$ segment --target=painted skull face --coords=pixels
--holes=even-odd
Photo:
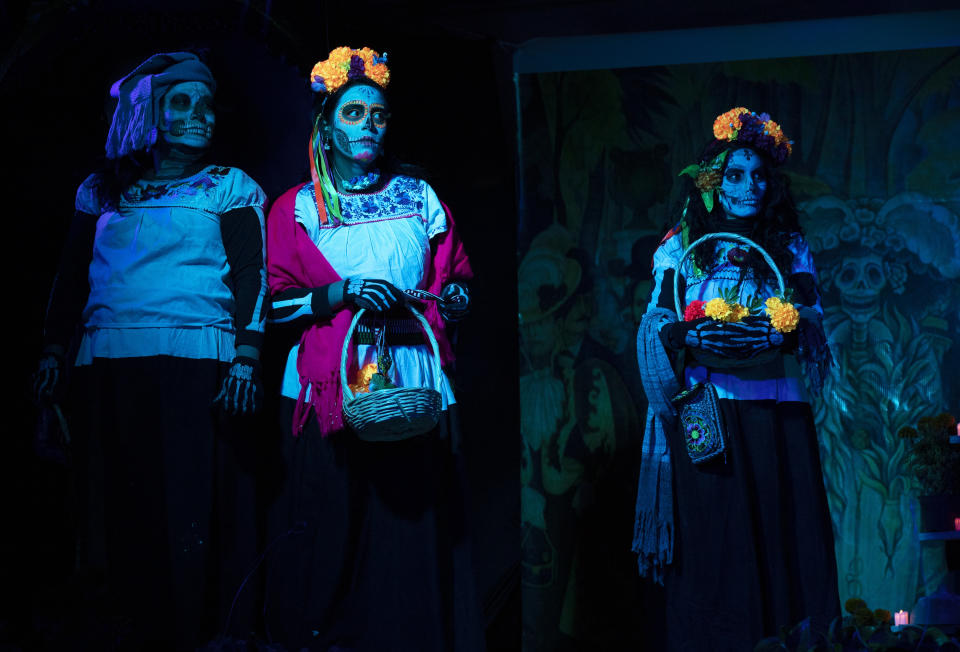
[[[172,86],[163,97],[162,104],[163,117],[159,127],[163,140],[170,144],[186,146],[191,148],[204,149],[210,146],[215,123],[215,115],[213,109],[213,96],[208,86],[201,82],[192,81],[179,83]]]
[[[333,147],[340,155],[365,167],[371,165],[382,153],[383,141],[387,128],[389,117],[389,111],[384,94],[380,89],[366,85],[356,85],[347,89],[339,99],[334,111],[332,129]]]
[[[745,148],[732,151],[728,157],[719,192],[719,201],[727,217],[741,219],[754,217],[758,214],[767,186],[766,168],[760,157],[750,149]]]

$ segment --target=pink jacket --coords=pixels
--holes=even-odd
[[[297,364],[301,387],[293,422],[293,436],[299,435],[311,414],[305,398],[307,387],[311,387],[309,401],[317,417],[320,431],[323,436],[344,428],[342,409],[343,394],[340,379],[340,360],[343,342],[353,316],[353,310],[341,310],[328,321],[318,321],[309,326],[301,336]],[[270,290],[275,293],[290,288],[315,288],[341,279],[296,220],[294,212],[296,194],[304,185],[300,184],[285,192],[272,204],[267,221],[267,271]],[[464,248],[458,236],[448,208],[445,204],[448,229],[435,237],[431,247],[433,254],[425,289],[436,294],[440,293],[444,285],[453,280],[468,280],[474,276]],[[431,302],[424,313],[437,340],[444,367],[454,360],[454,356],[436,305]],[[355,347],[348,347],[347,368],[351,378],[356,369]]]

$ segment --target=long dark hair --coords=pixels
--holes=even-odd
[[[104,158],[95,167],[93,186],[99,203],[102,208],[117,209],[122,192],[140,179],[147,171],[153,168],[154,162],[152,155],[145,150],[138,150],[116,159]]]
[[[789,190],[789,178],[773,165],[769,156],[764,152],[742,144],[713,140],[704,150],[699,159],[700,163],[711,161],[722,152],[746,148],[756,153],[763,162],[767,180],[767,185],[758,216],[751,221],[751,228],[744,235],[756,242],[768,252],[782,273],[788,273],[792,266],[794,255],[789,248],[790,242],[798,235],[802,234],[795,205]],[[687,187],[684,200],[683,220],[689,229],[690,243],[711,232],[733,230],[718,202],[712,212],[707,212],[693,179],[685,176]],[[713,266],[716,256],[717,241],[709,241],[697,247],[693,255],[695,264],[701,269],[708,270]],[[758,279],[772,279],[773,273],[760,256],[750,255],[746,265]],[[727,155],[721,173],[725,172],[730,157]]]
[[[390,93],[384,88],[367,78],[359,78],[348,81],[334,93],[330,95],[315,94],[311,112],[311,125],[315,124],[318,116],[322,116],[323,123],[331,126],[335,108],[341,96],[350,88],[360,85],[372,87],[382,92],[386,97],[388,104],[392,105]],[[390,153],[385,149],[378,162],[382,177],[383,183],[395,176],[402,175],[427,180],[428,174],[427,170],[421,166],[403,161]]]

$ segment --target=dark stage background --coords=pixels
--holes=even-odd
[[[311,94],[306,75],[335,45],[368,46],[390,54],[393,121],[386,146],[402,159],[423,166],[439,196],[450,206],[476,271],[473,318],[460,328],[455,382],[465,433],[465,456],[473,508],[474,562],[492,640],[519,642],[516,606],[519,568],[519,481],[516,374],[513,175],[510,143],[497,85],[497,66],[506,62],[490,39],[454,35],[406,13],[394,21],[396,12],[388,6],[354,8],[290,3],[271,13],[263,4],[233,2],[196,6],[186,2],[143,3],[53,2],[26,6],[15,16],[8,5],[5,17],[16,19],[20,28],[10,32],[0,77],[4,151],[19,153],[5,165],[5,211],[14,229],[8,236],[8,279],[17,278],[17,320],[10,344],[15,362],[8,394],[13,406],[3,427],[3,495],[12,499],[3,511],[0,589],[3,593],[0,640],[18,640],[26,623],[33,622],[42,640],[63,626],[72,601],[88,599],[83,585],[67,581],[73,561],[75,521],[69,463],[55,459],[55,451],[34,452],[34,411],[29,402],[28,379],[36,364],[46,297],[72,212],[75,190],[100,157],[114,103],[107,93],[110,85],[153,52],[202,48],[218,81],[214,163],[239,167],[259,182],[271,200],[306,176]],[[271,340],[265,348],[265,368],[285,359],[288,344]],[[278,438],[279,430],[270,418],[260,425],[263,438]]]
[[[29,641],[39,645],[67,622],[67,612],[85,588],[70,581],[76,524],[69,465],[51,451],[37,450],[27,382],[35,367],[46,297],[72,212],[75,189],[100,156],[113,105],[108,86],[154,51],[203,48],[219,83],[214,161],[246,170],[273,199],[305,176],[310,94],[305,76],[335,45],[368,46],[390,54],[394,116],[388,146],[405,160],[425,166],[440,197],[450,205],[477,272],[474,317],[461,328],[456,383],[464,420],[467,469],[472,492],[475,563],[486,614],[491,651],[520,648],[521,494],[520,424],[517,326],[517,264],[553,216],[549,183],[537,197],[543,218],[519,219],[516,185],[517,105],[510,58],[519,47],[533,38],[679,29],[952,8],[956,0],[880,0],[869,3],[686,2],[643,5],[627,1],[486,0],[453,4],[431,1],[371,0],[362,4],[279,0],[124,2],[113,0],[0,0],[0,141],[4,148],[3,190],[10,314],[6,321],[7,409],[0,441],[0,605],[0,644]],[[623,425],[641,427],[624,407],[642,408],[638,387],[606,382],[618,368],[629,369],[628,355],[574,376],[584,399],[598,386],[617,429],[599,429],[582,451],[600,451],[585,473],[618,479],[602,488],[613,493],[612,513],[625,513],[626,522],[569,519],[561,525],[568,542],[588,531],[611,537],[595,555],[608,555],[615,582],[586,572],[534,616],[551,646],[528,649],[658,649],[657,595],[643,593],[628,549],[634,487],[628,477],[635,463],[636,434],[624,437]],[[672,176],[652,141],[608,160],[620,173],[608,192],[623,193],[619,203],[636,208],[663,200]],[[623,105],[602,137],[610,137],[651,84],[641,76],[617,79],[636,102]],[[604,252],[612,281],[635,270],[629,249]],[[573,171],[581,195],[595,182],[593,153]],[[564,495],[583,476],[584,468],[558,467],[556,488]],[[595,102],[618,97],[608,78],[592,88]],[[530,107],[532,80],[525,81],[525,120],[547,118]],[[612,305],[594,310],[628,325],[632,312],[611,313]],[[549,144],[541,139],[526,150],[549,155]],[[569,233],[539,243],[565,248]],[[698,118],[690,128],[700,134],[707,123]],[[567,608],[563,634],[556,609]],[[576,408],[589,415],[590,401],[581,400]],[[612,473],[608,451],[618,450]],[[523,559],[526,569],[545,560]],[[547,177],[551,163],[535,173]]]

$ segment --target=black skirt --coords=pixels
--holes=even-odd
[[[429,434],[400,442],[369,443],[344,430],[322,438],[312,417],[299,437],[289,435],[295,401],[281,398],[281,425],[284,472],[279,495],[271,508],[265,615],[269,639],[291,649],[337,649],[363,651],[406,650],[425,652],[452,650],[465,652],[484,649],[483,628],[470,560],[461,459],[451,448],[452,432],[456,427],[456,406],[441,416],[441,425]]]
[[[823,481],[812,411],[807,403],[793,402],[720,400],[728,436],[728,457],[695,467],[688,458],[679,430],[668,434],[674,470],[676,537],[674,564],[666,579],[668,648],[673,651],[741,652],[751,650],[759,640],[809,617],[815,630],[823,632],[840,612],[833,533]]]
[[[232,599],[257,558],[254,472],[259,458],[249,420],[223,418],[211,405],[229,365],[215,360],[156,356],[139,358],[95,359],[91,366],[77,368],[74,382],[81,405],[74,409],[78,469],[87,525],[83,543],[84,563],[95,566],[105,564],[110,595],[111,643],[119,649],[191,650],[223,632],[233,605],[228,634],[245,638],[254,624],[256,590],[243,592],[235,606]]]

